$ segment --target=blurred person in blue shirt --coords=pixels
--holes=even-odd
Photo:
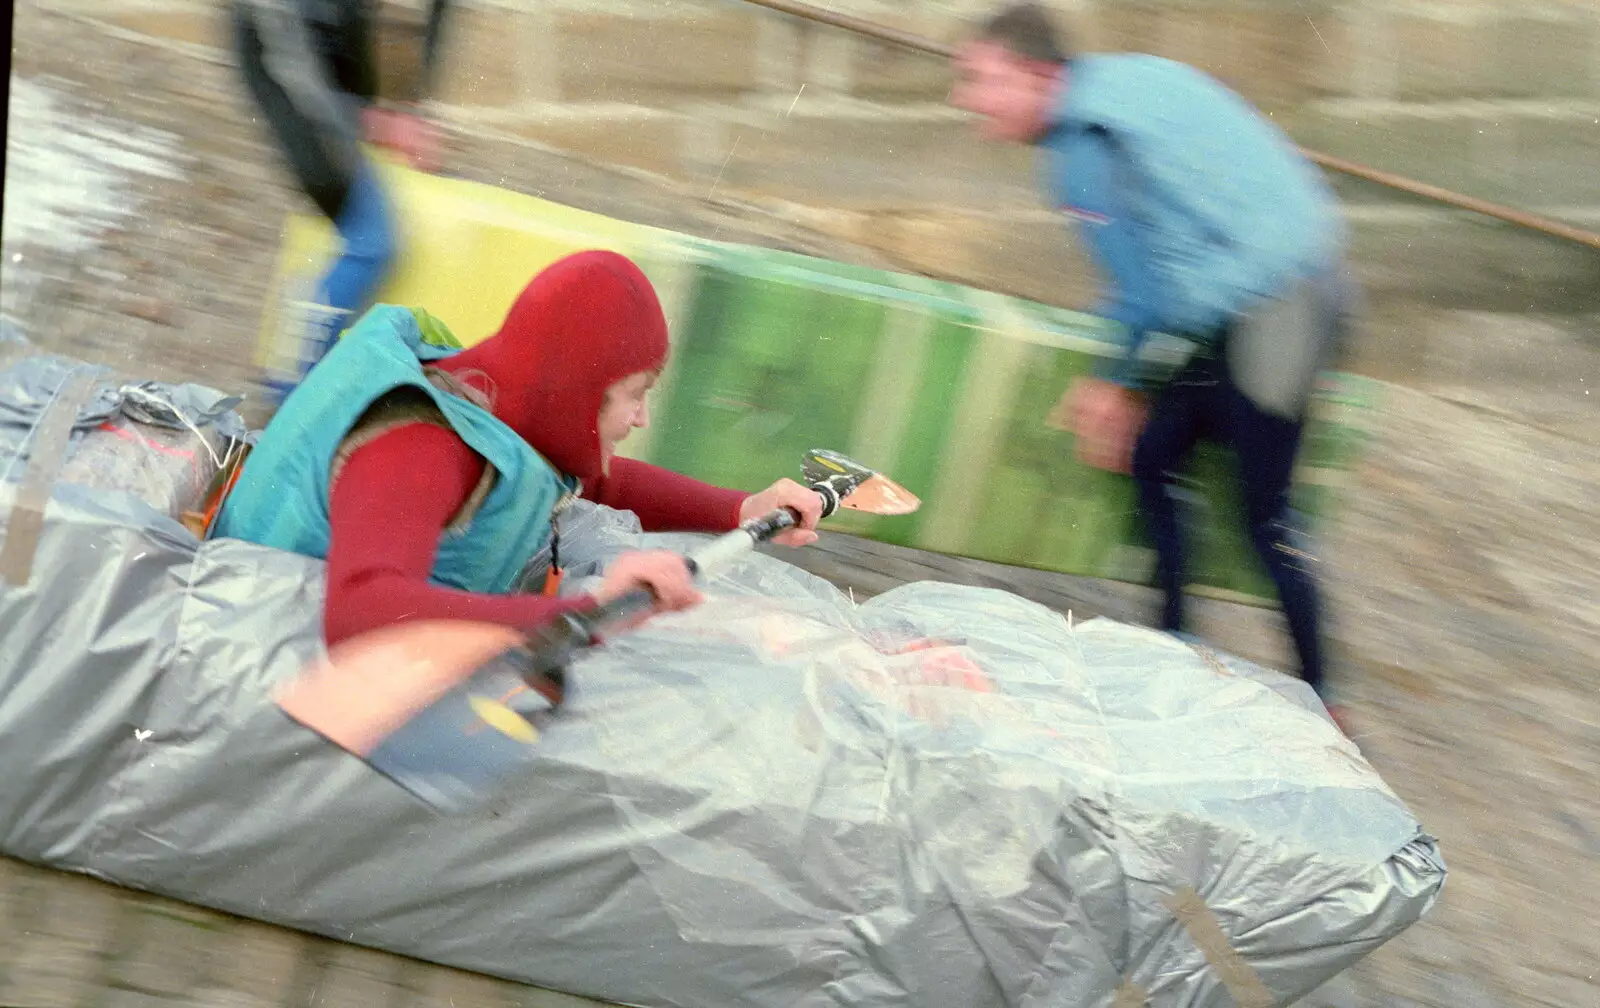
[[[1043,187],[1055,207],[1076,220],[1109,289],[1093,312],[1117,324],[1122,352],[1066,391],[1056,416],[1069,418],[1083,462],[1132,475],[1156,557],[1164,630],[1185,636],[1182,534],[1173,484],[1199,440],[1216,440],[1233,448],[1251,541],[1276,586],[1305,681],[1327,700],[1315,563],[1288,499],[1292,476],[1317,373],[1331,361],[1347,323],[1351,291],[1344,265],[1345,231],[1337,201],[1319,172],[1280,130],[1218,81],[1187,65],[1149,55],[1075,53],[1065,48],[1047,12],[1026,2],[998,13],[957,52],[952,104],[979,116],[983,136],[1040,149]],[[1158,332],[1181,338],[1195,351],[1175,375],[1158,382],[1140,360],[1147,336]]]

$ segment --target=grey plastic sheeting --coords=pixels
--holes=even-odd
[[[1296,681],[1225,658],[1221,670],[1166,636],[1105,621],[1079,624],[1004,592],[923,582],[856,605],[824,581],[760,554],[708,584],[708,603],[616,639],[573,666],[571,701],[525,774],[476,813],[437,818],[385,779],[287,719],[268,700],[271,689],[320,653],[321,563],[235,541],[204,542],[133,496],[62,484],[49,510],[31,583],[0,594],[0,851],[250,917],[602,1000],[658,1006],[1055,1006],[1289,1003],[1417,920],[1434,901],[1446,874],[1435,844]],[[623,515],[586,507],[571,515],[562,551],[595,566],[626,545],[686,543],[685,537],[637,537]],[[1227,939],[1211,963],[1170,903],[1190,886]],[[928,637],[964,641],[960,646],[903,651]]]

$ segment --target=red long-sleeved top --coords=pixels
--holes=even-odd
[[[428,581],[442,535],[483,475],[486,462],[451,431],[430,423],[413,423],[392,430],[358,449],[345,461],[332,488],[324,631],[328,645],[370,630],[410,620],[451,619],[487,622],[527,629],[544,623],[563,611],[585,609],[597,604],[590,594],[565,599],[534,595],[487,595],[441,587]],[[722,532],[735,528],[746,493],[719,488],[636,460],[613,458],[598,503],[636,513],[646,531]]]

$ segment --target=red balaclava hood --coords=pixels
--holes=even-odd
[[[581,480],[586,494],[593,494],[604,474],[598,422],[607,387],[630,375],[663,367],[668,353],[667,322],[649,278],[626,257],[607,251],[585,251],[563,258],[535,276],[521,292],[496,335],[437,364],[490,396],[492,412],[562,472]]]

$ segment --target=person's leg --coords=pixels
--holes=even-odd
[[[280,403],[333,347],[339,337],[369,305],[391,269],[396,245],[391,212],[385,195],[370,166],[364,166],[348,193],[342,210],[333,222],[341,240],[341,250],[308,299],[291,299],[286,304],[289,325],[298,332],[296,357],[291,370],[271,375],[266,381],[275,399]]]
[[[333,339],[367,306],[389,273],[396,251],[395,231],[389,202],[370,163],[364,163],[348,191],[342,209],[333,221],[343,243],[341,253],[323,277],[317,288],[317,303],[338,313],[326,328],[319,348],[313,348],[317,359],[332,345]]]
[[[1161,629],[1180,633],[1185,627],[1183,590],[1184,572],[1183,539],[1178,503],[1173,491],[1175,477],[1182,469],[1205,430],[1207,400],[1215,395],[1216,380],[1207,367],[1191,364],[1157,393],[1135,448],[1131,469],[1137,489],[1140,511],[1156,555],[1157,584],[1163,594]]]
[[[1304,424],[1302,419],[1291,420],[1263,411],[1229,382],[1226,386],[1228,439],[1235,449],[1250,539],[1276,587],[1305,682],[1322,695],[1325,689],[1323,652],[1320,631],[1320,602],[1314,572],[1317,559],[1312,553],[1300,519],[1291,507],[1289,493]]]
[[[395,228],[388,200],[370,164],[364,164],[349,188],[341,210],[332,221],[341,241],[339,251],[307,300],[291,300],[286,306],[292,317],[288,323],[299,332],[296,360],[292,372],[274,376],[269,382],[280,401],[334,345],[340,335],[368,307],[392,268],[396,247]]]
[[[236,45],[245,82],[285,155],[299,185],[334,226],[342,242],[339,253],[310,296],[288,304],[297,344],[296,359],[288,370],[269,374],[267,383],[275,399],[284,397],[331,347],[338,336],[368,304],[392,266],[396,245],[392,214],[373,167],[353,139],[354,134],[334,121],[325,122],[299,107],[265,65],[261,42],[251,22],[236,21]],[[330,88],[320,95],[330,103],[348,100]]]

